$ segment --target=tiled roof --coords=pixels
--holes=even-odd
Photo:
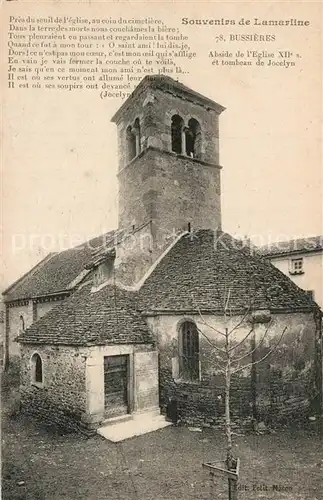
[[[115,250],[117,245],[121,243],[124,239],[132,235],[135,232],[129,228],[125,228],[121,229],[118,229],[109,233],[110,237],[106,237],[102,245],[99,245],[93,250],[91,258],[87,265],[88,270],[95,267],[103,261],[109,256],[115,255]]]
[[[223,301],[230,288],[230,306],[232,310],[240,311],[251,305],[255,309],[264,309],[293,311],[314,308],[315,304],[304,291],[299,288],[287,277],[267,260],[257,255],[251,255],[249,250],[241,246],[244,244],[225,233],[201,230],[182,237],[173,247],[147,279],[139,292],[140,296],[139,307],[141,311],[194,311],[198,310],[223,312]]]
[[[300,253],[306,253],[321,250],[323,250],[323,236],[311,236],[313,237],[302,238],[276,242],[266,245],[259,247],[259,254],[265,256],[286,255]]]
[[[76,247],[57,253],[52,254],[42,261],[24,276],[4,291],[4,298],[7,301],[44,296],[74,288],[73,287],[73,281],[84,271],[85,267],[92,257],[93,252],[98,247],[103,245],[105,241],[111,240],[114,232],[110,232],[90,240]]]
[[[200,230],[182,236],[174,245],[148,277],[139,291],[126,291],[112,285],[107,285],[95,292],[91,292],[91,283],[84,284],[60,305],[52,309],[29,328],[19,338],[20,342],[76,345],[101,344],[153,343],[152,338],[147,325],[141,313],[188,311],[207,311],[217,313],[223,313],[223,301],[230,289],[230,309],[235,312],[244,310],[251,305],[255,309],[269,309],[273,311],[311,311],[317,305],[286,276],[263,257],[251,254],[239,241],[222,232],[215,233],[210,230]]]
[[[32,325],[19,337],[19,341],[25,343],[83,345],[95,344],[153,343],[146,323],[140,314],[136,310],[137,293],[122,290],[111,285],[107,285],[98,291],[91,293],[91,283],[88,283],[75,292],[60,305],[54,308]]]

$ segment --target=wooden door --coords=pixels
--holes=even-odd
[[[104,382],[105,404],[105,412],[108,417],[113,417],[129,413],[129,399],[128,388],[129,366],[129,355],[121,355],[119,356],[108,356],[104,357]]]

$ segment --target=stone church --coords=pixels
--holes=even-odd
[[[255,338],[261,339],[258,356],[268,353],[273,344],[277,349],[262,363],[250,368],[249,358],[232,381],[232,414],[239,422],[257,418],[271,423],[302,415],[306,418],[320,412],[322,396],[320,312],[316,304],[286,276],[247,246],[221,230],[221,169],[219,157],[219,118],[225,107],[168,77],[147,75],[111,119],[117,125],[118,145],[119,216],[118,229],[70,250],[49,256],[5,292],[6,314],[6,363],[19,354],[21,370],[21,409],[46,421],[67,428],[91,429],[114,441],[164,427],[172,419],[208,427],[222,424],[224,408],[223,376],[218,370],[213,346],[221,344],[221,332],[229,323],[238,341],[248,334],[251,326]],[[224,302],[229,305],[229,320],[224,315]],[[287,328],[280,342],[275,342]]]

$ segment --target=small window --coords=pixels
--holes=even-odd
[[[304,272],[303,265],[303,258],[294,258],[296,259],[291,259],[290,264],[290,274],[301,274]]]
[[[179,373],[181,378],[188,380],[199,380],[199,338],[198,331],[196,326],[193,322],[187,321],[181,326],[179,341],[180,367]]]
[[[42,360],[39,354],[35,353],[32,357],[31,359],[32,379],[32,383],[36,385],[42,385],[43,383],[43,371]]]

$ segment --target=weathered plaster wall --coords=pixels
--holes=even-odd
[[[60,300],[51,301],[45,302],[38,302],[36,305],[36,316],[37,320],[44,316],[46,314],[54,307],[58,306],[62,303],[64,299],[62,299]]]
[[[141,412],[147,410],[159,408],[159,396],[158,373],[158,355],[157,351],[152,352],[146,351],[148,352],[135,352],[134,359],[134,369],[135,401],[135,405],[136,411]]]
[[[267,420],[282,420],[300,412],[306,413],[309,408],[309,400],[313,395],[313,368],[315,356],[315,325],[312,313],[272,314],[270,326],[265,341],[259,350],[257,359],[266,354],[271,346],[275,345],[286,325],[287,330],[276,352],[256,367],[256,377],[253,385],[251,381],[251,371],[248,367],[232,378],[232,414],[234,419],[251,417],[256,409],[259,418]],[[180,418],[189,423],[208,425],[219,425],[223,421],[224,407],[224,380],[215,364],[214,351],[204,336],[200,334],[200,382],[190,382],[179,379],[178,368],[178,333],[183,320],[193,320],[204,335],[221,346],[221,337],[215,330],[223,331],[224,327],[223,320],[219,317],[205,315],[203,319],[209,326],[203,323],[201,317],[192,315],[162,315],[148,318],[148,322],[157,339],[160,355],[160,391],[161,404],[165,407],[171,398],[176,399]],[[235,331],[235,339],[239,342],[251,328],[246,325]],[[255,324],[255,330],[258,341],[262,338],[268,325],[264,324]],[[238,324],[241,318],[237,317],[232,320],[229,329]],[[241,355],[252,349],[249,344]],[[244,363],[250,362],[251,358],[245,358]]]
[[[26,328],[32,324],[33,320],[33,308],[32,301],[27,302],[22,305],[15,305],[11,307],[7,307],[6,310],[7,317],[6,320],[6,337],[9,341],[8,345],[8,349],[11,356],[19,356],[20,352],[19,344],[14,340],[22,331],[22,323],[20,319],[21,315],[24,319],[24,324]]]
[[[23,411],[33,415],[45,422],[68,429],[73,430],[78,428],[78,424],[86,410],[86,350],[82,348],[77,348],[66,346],[37,346],[22,344],[21,349],[21,406]],[[43,387],[39,387],[32,384],[31,357],[35,351],[42,357],[43,375]]]
[[[278,268],[301,288],[305,290],[313,291],[313,297],[320,307],[323,308],[323,285],[322,281],[323,269],[323,251],[319,252],[294,254],[289,256],[273,257],[270,260],[274,266]],[[303,274],[290,274],[290,259],[303,258]]]
[[[24,325],[26,330],[35,320],[39,319],[46,314],[54,307],[59,305],[64,299],[60,300],[53,300],[46,302],[33,302],[33,300],[28,300],[24,301],[20,304],[18,303],[10,305],[6,303],[5,324],[6,334],[4,338],[5,346],[10,358],[15,357],[20,355],[20,346],[14,339],[22,332],[20,316],[24,317]],[[8,340],[8,346],[6,340]]]

